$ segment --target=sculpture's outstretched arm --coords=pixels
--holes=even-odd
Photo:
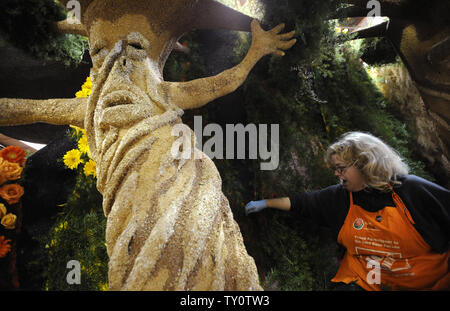
[[[271,30],[267,31],[262,30],[257,20],[253,20],[251,24],[252,32],[252,43],[248,53],[242,62],[234,67],[223,72],[215,76],[193,80],[188,82],[162,82],[159,87],[162,88],[162,92],[168,95],[170,101],[182,109],[191,109],[200,107],[215,99],[230,93],[237,89],[245,80],[249,72],[262,57],[269,54],[284,56],[284,51],[290,48],[295,44],[296,39],[289,40],[294,36],[295,31],[283,34],[279,34],[284,27],[284,24],[280,24]]]
[[[36,100],[11,98],[0,98],[0,126],[19,125],[29,124],[33,123],[40,122],[58,125],[74,125],[80,127],[84,127],[84,118],[87,102],[87,98],[71,98],[40,100]]]

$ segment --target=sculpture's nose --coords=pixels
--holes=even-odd
[[[130,70],[132,65],[133,61],[139,61],[147,57],[147,52],[149,47],[149,43],[147,39],[141,34],[136,32],[133,32],[128,35],[126,39],[120,40],[121,42],[122,50],[121,54],[122,54],[119,58],[119,63],[122,68],[126,70]]]

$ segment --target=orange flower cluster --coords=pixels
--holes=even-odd
[[[6,256],[10,251],[11,250],[11,246],[9,243],[12,241],[8,239],[7,238],[6,240],[4,236],[0,236],[0,258],[2,258]]]
[[[0,150],[0,198],[4,200],[8,206],[19,202],[24,193],[24,188],[16,182],[21,178],[24,164],[26,163],[26,152],[22,148],[15,146],[10,146]],[[12,213],[8,213],[6,206],[0,202],[0,222],[4,229],[11,230],[15,229],[17,216]],[[5,254],[9,251],[7,244],[8,240],[2,240],[0,235],[0,255]]]

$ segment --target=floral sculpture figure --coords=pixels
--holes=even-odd
[[[91,73],[93,88],[89,98],[61,99],[38,101],[11,99],[0,99],[0,125],[13,125],[38,122],[69,124],[85,128],[90,151],[97,166],[97,187],[104,197],[103,206],[107,220],[106,241],[109,258],[109,286],[111,290],[261,290],[255,263],[246,251],[239,228],[234,220],[228,201],[221,191],[221,178],[213,162],[199,150],[193,149],[189,157],[179,158],[170,151],[177,137],[171,134],[174,125],[180,124],[183,110],[199,107],[234,90],[241,85],[254,65],[264,56],[270,54],[281,56],[295,44],[294,32],[279,34],[285,25],[280,25],[269,31],[264,31],[257,21],[210,0],[140,0],[130,1],[108,0],[81,1],[83,27],[89,39],[93,67]],[[244,60],[238,65],[215,76],[181,83],[163,81],[162,73],[165,61],[179,39],[185,32],[197,28],[225,28],[252,32],[252,45]]]

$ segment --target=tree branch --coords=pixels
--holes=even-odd
[[[427,56],[428,61],[432,64],[435,65],[445,61],[449,57],[450,53],[450,36],[445,39],[432,46],[432,47]]]
[[[53,24],[52,25],[52,30],[59,33],[64,34],[73,34],[78,35],[87,36],[87,32],[83,24],[70,24],[65,20],[63,21],[57,22]]]
[[[389,21],[387,21],[369,28],[363,29],[359,31],[357,31],[351,34],[356,34],[356,36],[352,36],[351,40],[359,39],[377,37],[381,37],[385,36],[389,25]]]
[[[37,100],[10,98],[0,98],[0,126],[6,126],[30,124],[40,122],[58,125],[74,125],[80,127],[84,127],[84,119],[87,103],[87,98],[80,98]]]

